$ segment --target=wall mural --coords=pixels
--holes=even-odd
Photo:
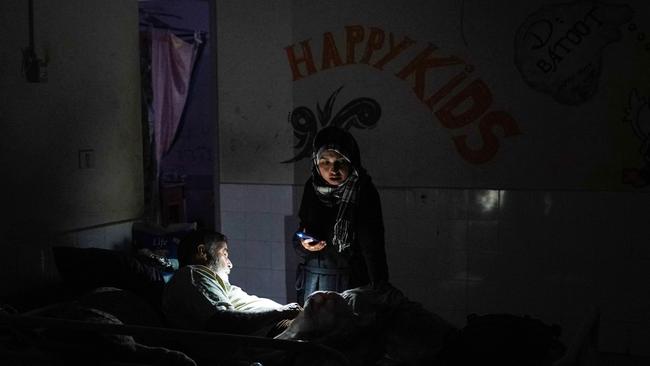
[[[483,164],[494,158],[498,151],[501,142],[499,137],[508,138],[521,134],[518,122],[508,113],[493,105],[493,97],[489,86],[479,77],[471,77],[475,69],[473,65],[454,55],[444,55],[438,47],[429,43],[405,64],[400,64],[399,57],[405,55],[405,51],[414,49],[416,41],[407,36],[397,39],[392,32],[387,32],[377,27],[366,27],[359,25],[344,26],[345,46],[339,50],[331,32],[323,33],[320,59],[314,56],[311,38],[285,47],[285,51],[294,82],[313,75],[321,71],[354,64],[364,64],[381,71],[389,71],[398,70],[393,75],[412,84],[412,90],[425,107],[431,111],[439,123],[449,131],[457,153],[466,161],[473,164]],[[297,145],[304,148],[296,157],[285,162],[297,161],[305,157],[304,146],[308,146],[309,138],[315,131],[313,125],[307,121],[315,121],[312,111],[300,106],[293,111],[291,121],[299,141]],[[430,94],[425,93],[430,81],[440,75],[433,75],[437,70],[455,70],[454,75]],[[468,142],[474,133],[480,142],[478,147]],[[357,46],[364,50],[361,54],[356,54]]]
[[[577,1],[572,3],[555,4],[545,6],[530,15],[519,28],[515,40],[515,64],[525,82],[532,88],[553,97],[555,101],[567,105],[580,105],[590,100],[596,94],[601,73],[603,50],[612,43],[621,41],[623,36],[621,28],[626,23],[628,31],[646,52],[650,52],[650,42],[636,24],[631,22],[636,12],[627,4],[608,4],[591,1]],[[649,96],[642,93],[640,85],[629,93],[623,121],[639,142],[640,161],[638,168],[623,167],[621,177],[622,183],[637,188],[647,187],[650,183],[650,113]]]
[[[381,107],[375,100],[363,97],[355,99],[346,104],[337,114],[332,117],[332,112],[336,98],[343,87],[340,87],[329,97],[323,110],[317,102],[318,121],[314,112],[308,108],[303,106],[295,108],[289,117],[290,122],[294,129],[294,136],[299,140],[293,148],[301,149],[299,153],[291,159],[283,161],[282,163],[292,163],[311,156],[313,140],[319,129],[318,122],[320,122],[320,128],[335,126],[349,131],[351,128],[368,129],[375,127],[381,115]]]
[[[650,121],[650,100],[650,28],[646,29],[650,9],[646,0],[553,0],[533,2],[452,2],[408,2],[399,18],[392,15],[399,6],[385,1],[357,20],[339,17],[340,13],[353,14],[359,5],[340,1],[316,6],[292,2],[290,32],[284,22],[274,25],[278,31],[259,36],[252,28],[249,35],[274,46],[269,49],[225,37],[235,56],[227,58],[227,83],[222,103],[234,106],[220,111],[220,150],[223,181],[292,184],[306,171],[292,169],[292,164],[301,164],[309,160],[314,135],[325,126],[338,125],[354,133],[377,165],[374,171],[385,187],[468,187],[528,189],[613,190],[650,189]],[[278,89],[255,88],[260,104],[246,98],[241,82],[251,87],[262,80]],[[389,168],[410,158],[402,176],[392,175]],[[199,160],[206,155],[186,152],[178,159]],[[435,169],[425,169],[429,161],[435,161]],[[259,58],[244,57],[256,53]]]
[[[641,162],[639,168],[629,168],[623,169],[622,176],[622,182],[637,188],[641,188],[650,185],[650,96],[642,94],[639,90],[635,88],[629,93],[628,105],[623,120],[625,124],[629,126],[640,142],[639,153],[641,157]],[[627,28],[629,32],[633,34],[635,40],[642,46],[645,51],[650,53],[650,41],[647,37],[645,32],[641,31],[636,23],[630,23]]]
[[[520,27],[515,38],[515,63],[524,80],[531,88],[550,95],[559,103],[570,105],[577,105],[588,101],[596,93],[601,72],[602,60],[602,50],[608,45],[621,39],[620,26],[630,21],[634,13],[628,5],[610,5],[587,1],[579,1],[574,3],[547,5],[531,14]]]

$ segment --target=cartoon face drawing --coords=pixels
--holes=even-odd
[[[634,132],[641,142],[641,153],[645,161],[650,162],[650,106],[648,98],[640,96],[638,91],[635,89],[630,94],[628,110],[628,119]]]
[[[645,96],[641,96],[635,88],[630,94],[626,113],[625,122],[629,123],[634,133],[640,141],[640,151],[643,161],[643,165],[638,169],[625,169],[623,172],[623,183],[632,185],[636,187],[644,187],[650,183],[650,105],[649,98]]]

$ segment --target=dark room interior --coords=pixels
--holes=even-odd
[[[0,228],[0,365],[108,364],[113,365],[470,365],[495,362],[505,365],[650,365],[650,244],[646,230],[650,192],[650,2],[643,0],[495,1],[463,0],[352,1],[260,0],[3,0],[0,4],[0,152],[4,214]],[[206,315],[200,326],[179,325],[170,314],[167,300],[188,264],[206,266],[211,281],[254,302],[249,308],[208,296],[211,311],[240,310],[240,323]],[[268,312],[289,317],[280,330],[239,331]],[[317,221],[310,205],[323,205],[332,222]],[[343,177],[325,176],[326,164]],[[196,253],[183,252],[193,237]],[[198,287],[200,271],[188,277]]]

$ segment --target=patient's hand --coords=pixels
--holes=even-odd
[[[290,319],[292,319],[296,317],[303,309],[299,304],[295,303],[290,303],[285,305],[278,309],[278,311],[282,314],[283,318]]]
[[[311,340],[325,336],[336,334],[342,330],[352,327],[354,322],[354,314],[341,295],[335,292],[327,291],[317,291],[310,295],[306,301],[304,311],[298,315],[284,332],[274,338],[278,339]]]
[[[311,239],[307,239],[303,240],[301,239],[300,241],[302,246],[307,250],[313,252],[322,250],[326,245],[326,241],[319,241],[317,242]]]

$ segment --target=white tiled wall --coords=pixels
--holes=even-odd
[[[387,254],[392,282],[412,299],[461,327],[468,313],[503,313],[528,314],[549,323],[557,323],[563,327],[563,340],[570,340],[588,307],[594,305],[601,309],[601,346],[603,350],[646,355],[650,353],[650,287],[650,242],[646,231],[650,198],[648,193],[476,190],[448,189],[380,188],[386,231]],[[221,184],[221,219],[223,232],[231,238],[231,253],[235,266],[231,280],[250,292],[284,302],[292,298],[295,258],[288,240],[296,227],[296,213],[303,186]]]
[[[286,264],[286,247],[295,228],[286,226],[287,218],[294,216],[293,190],[292,186],[274,185],[246,185],[220,184],[221,216],[221,230],[229,239],[229,254],[234,266],[230,276],[230,281],[251,294],[270,298],[286,304],[288,296],[287,279],[294,269]]]
[[[464,324],[466,314],[504,312],[529,315],[563,326],[563,340],[570,339],[588,307],[594,304],[602,309],[601,346],[604,350],[645,354],[650,353],[650,286],[647,281],[650,276],[650,243],[643,223],[647,221],[647,209],[650,205],[650,193],[512,191],[431,189],[381,189],[386,228],[388,258],[392,282],[410,297],[459,325]]]

